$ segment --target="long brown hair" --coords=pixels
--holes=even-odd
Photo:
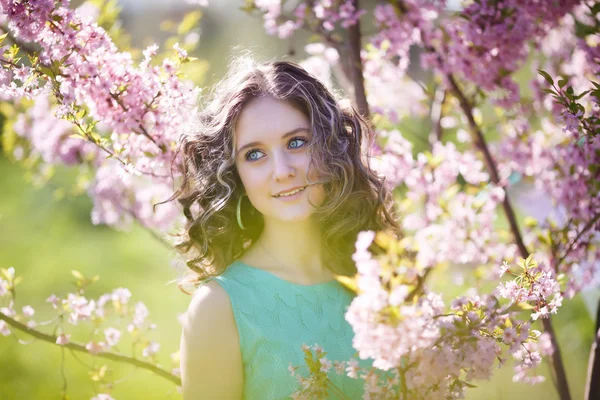
[[[311,122],[312,138],[308,145],[311,167],[315,168],[326,193],[326,200],[313,214],[321,228],[321,256],[324,264],[336,274],[349,276],[356,273],[356,267],[351,257],[357,235],[361,230],[385,230],[400,232],[395,216],[392,195],[384,186],[383,181],[369,168],[368,160],[373,134],[369,124],[350,106],[342,107],[331,92],[320,81],[292,61],[274,61],[258,64],[248,56],[236,58],[225,78],[217,84],[208,102],[199,115],[198,125],[194,133],[183,136],[180,143],[183,159],[183,182],[170,200],[177,198],[182,205],[188,222],[180,242],[176,247],[186,258],[186,264],[194,272],[184,280],[195,285],[207,278],[221,273],[236,259],[243,255],[248,246],[259,238],[264,227],[262,216],[245,197],[241,211],[246,231],[239,228],[236,217],[237,202],[244,189],[235,167],[234,148],[234,131],[237,120],[245,104],[257,97],[266,96],[287,101],[306,115]]]

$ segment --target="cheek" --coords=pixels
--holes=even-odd
[[[246,194],[250,200],[254,205],[266,192],[268,195],[268,190],[265,184],[264,177],[264,172],[259,168],[250,168],[243,166],[240,167],[242,168],[238,168],[238,175],[241,181]]]
[[[324,187],[322,184],[318,184],[311,187],[311,191],[309,193],[309,197],[310,203],[312,203],[315,207],[319,207],[320,206],[325,202],[326,196],[325,192]]]

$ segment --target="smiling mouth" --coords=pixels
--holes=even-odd
[[[277,195],[272,196],[274,197],[285,197],[292,196],[305,190],[306,189],[306,185],[305,187],[288,192]]]

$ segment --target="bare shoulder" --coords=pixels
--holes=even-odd
[[[218,398],[223,399],[241,399],[243,383],[243,368],[237,328],[230,300],[226,291],[216,281],[210,281],[200,287],[191,300],[183,322],[183,328],[180,349],[183,393],[185,400]]]
[[[230,299],[224,288],[214,281],[209,281],[198,289],[191,299],[187,312],[187,323],[193,325],[208,319],[214,319],[219,320],[224,324],[229,319],[225,317],[229,315],[233,316]]]

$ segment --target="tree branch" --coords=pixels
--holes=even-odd
[[[349,27],[347,38],[348,64],[341,64],[346,66],[346,74],[351,83],[353,101],[358,111],[366,120],[370,121],[370,112],[366,97],[363,72],[362,67],[362,61],[360,53],[362,48],[360,26],[360,20],[357,20],[355,24]],[[354,0],[352,3],[356,11],[359,9],[359,0]],[[346,57],[341,58],[345,59]]]
[[[447,74],[446,77],[452,91],[459,101],[462,110],[468,121],[471,132],[475,139],[475,144],[482,153],[489,173],[493,183],[498,184],[500,181],[495,162],[492,157],[482,132],[474,119],[472,110],[472,106],[461,90],[452,74]],[[549,333],[554,350],[552,357],[552,364],[556,373],[559,393],[561,400],[571,400],[564,364],[562,358],[561,353],[551,321],[550,317],[541,319],[545,331]],[[506,193],[502,204],[512,232],[522,258],[528,258],[529,252],[525,245],[521,234],[517,224],[515,214],[509,198]]]
[[[443,86],[439,86],[435,91],[431,108],[430,118],[431,116],[432,129],[429,136],[429,145],[432,146],[436,142],[442,140],[443,133],[443,129],[441,121],[443,117],[443,108],[446,98],[446,90]]]
[[[57,346],[92,355],[97,357],[119,362],[126,363],[152,372],[174,383],[179,386],[181,386],[181,379],[178,377],[150,363],[111,352],[90,353],[83,345],[71,342],[64,345],[56,344],[57,336],[46,334],[27,326],[0,312],[0,320],[2,320],[14,328],[30,335],[36,338],[53,344]]]
[[[566,250],[562,257],[555,263],[557,271],[560,265],[565,259],[578,241],[585,232],[593,227],[600,219],[600,213],[598,213],[586,224],[569,245]]]

